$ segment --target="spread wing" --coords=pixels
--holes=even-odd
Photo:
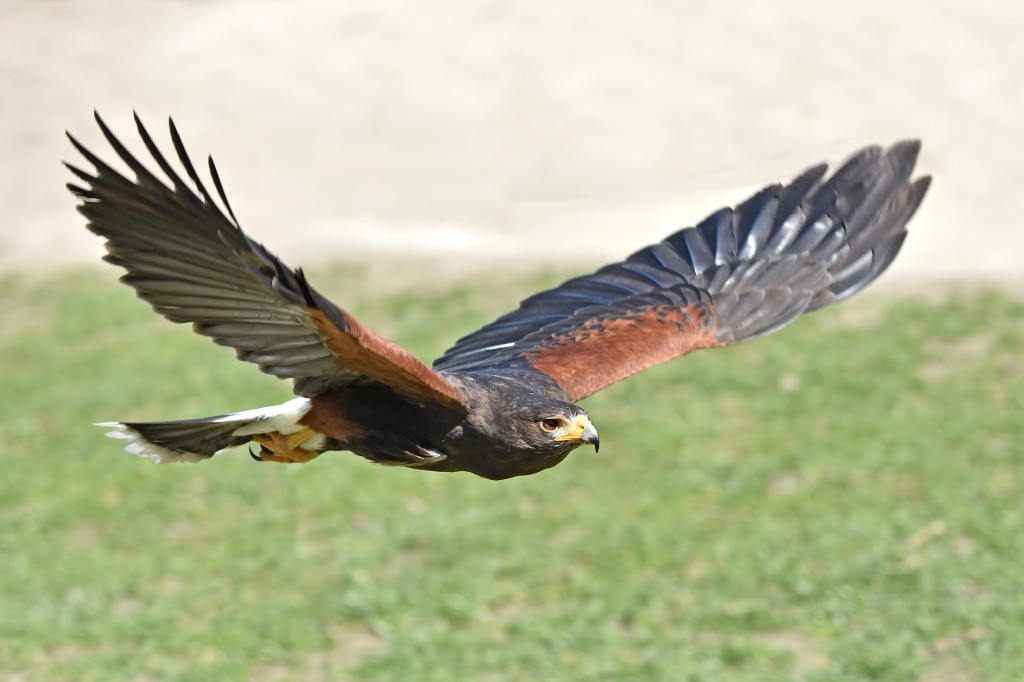
[[[175,151],[192,187],[185,182],[162,155],[136,115],[137,129],[150,154],[170,182],[169,186],[148,170],[122,145],[97,115],[96,119],[110,145],[136,176],[133,182],[120,174],[68,135],[75,147],[95,168],[95,175],[67,166],[85,185],[67,185],[80,200],[79,210],[88,220],[89,230],[108,239],[106,260],[127,270],[121,280],[135,288],[139,297],[172,322],[191,322],[197,332],[234,349],[240,359],[255,363],[266,373],[293,380],[296,394],[308,396],[358,383],[380,382],[415,403],[435,402],[459,409],[466,407],[461,392],[402,348],[374,334],[311,287],[300,270],[293,270],[242,232],[227,200],[211,158],[209,168],[217,192],[227,212],[225,216],[196,173],[172,121],[169,126]]]
[[[905,225],[922,201],[930,178],[909,181],[920,147],[917,141],[904,141],[887,150],[871,146],[854,155],[827,180],[825,164],[810,168],[787,185],[770,185],[735,208],[719,210],[695,227],[686,228],[618,263],[525,299],[518,308],[460,340],[432,365],[441,372],[476,372],[506,369],[539,371],[556,381],[574,402],[641,370],[700,348],[733,344],[762,336],[785,326],[804,313],[841,301],[873,281],[894,259],[906,236]]]

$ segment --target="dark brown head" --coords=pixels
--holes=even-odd
[[[506,412],[500,412],[494,424],[500,427],[506,441],[517,444],[525,444],[531,452],[559,454],[563,457],[581,444],[591,444],[599,449],[599,436],[586,411],[574,404],[550,399],[528,404]]]
[[[479,392],[474,395],[472,409],[459,429],[445,445],[449,457],[458,461],[459,468],[492,479],[501,479],[535,473],[559,463],[573,450],[583,444],[599,445],[599,436],[586,411],[576,405],[541,393],[511,390],[506,386],[503,390]]]

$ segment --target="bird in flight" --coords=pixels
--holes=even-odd
[[[921,146],[916,140],[860,150],[829,176],[825,164],[809,168],[787,184],[771,184],[733,208],[725,208],[618,262],[526,298],[518,308],[460,339],[430,366],[367,328],[312,287],[301,269],[292,269],[241,230],[211,157],[208,167],[216,197],[196,172],[172,120],[169,129],[178,167],[162,154],[136,115],[137,131],[163,180],[132,155],[97,115],[102,134],[135,178],[126,177],[68,135],[94,172],[67,165],[79,182],[68,184],[91,231],[107,239],[105,260],[126,270],[121,279],[157,312],[173,322],[184,322],[272,376],[292,380],[296,397],[280,405],[203,418],[157,422],[108,422],[109,436],[126,440],[126,451],[161,462],[202,461],[235,446],[249,444],[253,458],[263,462],[305,463],[328,451],[350,451],[373,462],[436,471],[467,471],[493,480],[532,474],[556,465],[581,444],[599,446],[598,430],[578,401],[639,371],[699,349],[733,345],[775,332],[805,313],[842,301],[868,285],[892,263],[906,236],[906,225],[924,197],[931,178],[910,179]]]

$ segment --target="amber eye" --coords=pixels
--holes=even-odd
[[[545,419],[540,422],[541,425],[544,430],[550,432],[555,431],[560,425],[560,420],[551,418]]]

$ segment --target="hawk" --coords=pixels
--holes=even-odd
[[[68,183],[89,230],[106,239],[107,261],[126,270],[121,279],[167,320],[184,323],[273,376],[292,380],[295,398],[277,406],[178,421],[105,423],[109,436],[126,440],[126,451],[159,462],[201,462],[234,446],[249,444],[253,458],[263,462],[304,463],[327,451],[349,451],[376,463],[447,472],[466,471],[493,480],[532,474],[556,465],[581,444],[599,445],[598,431],[578,401],[637,372],[696,350],[745,342],[776,331],[804,314],[846,299],[873,281],[892,263],[906,237],[906,225],[927,192],[929,176],[910,180],[921,144],[905,140],[885,149],[873,145],[856,153],[829,176],[825,164],[810,167],[787,184],[771,184],[733,208],[725,208],[620,261],[526,298],[519,307],[459,340],[430,366],[373,332],[316,290],[300,269],[292,269],[242,231],[211,158],[208,165],[214,196],[192,164],[172,120],[168,125],[178,167],[162,154],[136,115],[137,132],[164,179],[158,177],[126,149],[97,115],[102,134],[135,178],[124,176],[68,135],[75,148],[95,169],[90,173],[67,163],[80,184]]]

